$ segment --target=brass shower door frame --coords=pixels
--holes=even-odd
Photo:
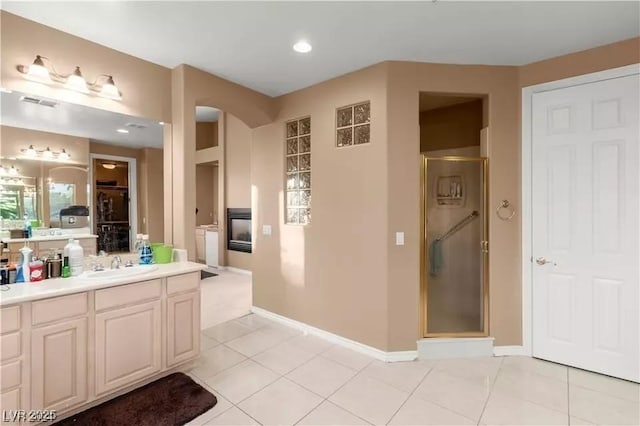
[[[423,154],[421,166],[421,189],[420,212],[421,217],[420,272],[420,332],[422,337],[489,337],[489,289],[488,230],[489,226],[488,201],[488,159],[484,157],[444,156],[428,156]],[[483,208],[482,242],[478,249],[482,254],[483,273],[482,278],[483,310],[483,331],[428,333],[428,318],[427,314],[428,302],[428,274],[426,270],[426,261],[428,253],[427,228],[426,223],[427,219],[426,215],[428,204],[428,196],[427,169],[429,160],[456,162],[476,162],[481,163],[482,171],[482,192]]]

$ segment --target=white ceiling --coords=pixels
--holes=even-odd
[[[215,108],[206,106],[196,106],[196,122],[217,122],[219,117],[219,110]]]
[[[431,1],[413,2],[178,2],[173,1],[137,2],[17,2],[4,0],[1,7],[10,12],[170,68],[186,63],[269,95],[280,95],[385,60],[403,60],[467,64],[520,65],[633,37],[640,35],[640,1],[563,2],[480,2]],[[314,47],[310,54],[296,54],[291,47],[300,38],[308,39]]]
[[[69,103],[54,101],[57,106],[51,107],[29,103],[19,100],[25,94],[18,92],[7,93],[3,92],[0,95],[0,124],[10,126],[86,138],[110,144],[135,148],[149,147],[158,148],[163,148],[163,132],[162,127],[157,121],[135,117]],[[117,133],[118,128],[129,130],[128,134]],[[133,127],[129,124],[144,126],[144,128]],[[37,99],[44,99],[40,97],[33,97]]]

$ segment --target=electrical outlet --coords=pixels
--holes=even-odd
[[[271,225],[263,225],[262,228],[262,234],[265,235],[271,235],[272,233],[272,229]]]
[[[404,245],[404,232],[396,232],[396,245],[400,246]]]

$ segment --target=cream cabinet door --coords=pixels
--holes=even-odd
[[[167,302],[167,368],[195,357],[199,354],[199,341],[200,303],[199,292],[193,292],[184,294],[168,297]]]
[[[101,394],[135,382],[161,370],[161,303],[159,299],[148,303],[117,309],[96,314],[95,332],[96,344],[95,358],[96,380],[96,395]]]
[[[31,329],[31,405],[33,409],[42,409],[62,411],[68,407],[87,401],[87,318],[80,318],[62,323]]]

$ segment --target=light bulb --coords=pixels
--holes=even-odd
[[[107,76],[108,78],[106,83],[102,85],[100,92],[99,91],[100,96],[111,99],[117,100],[121,100],[122,98],[119,91],[114,82],[112,76]]]
[[[33,146],[34,145],[30,145],[28,149],[25,150],[25,154],[30,157],[34,157],[38,154]]]
[[[45,151],[42,152],[43,157],[49,159],[53,158],[53,153],[48,146]]]
[[[293,46],[294,51],[301,53],[307,53],[311,51],[312,47],[310,43],[304,40],[301,40],[296,43]]]
[[[87,93],[89,92],[86,80],[83,77],[79,67],[77,65],[73,73],[67,77],[66,84],[65,84],[67,88],[73,90],[78,91],[83,93]]]
[[[28,68],[27,75],[30,79],[41,82],[47,83],[51,83],[51,77],[49,71],[46,67],[41,56],[37,55],[34,61]]]
[[[63,148],[60,153],[58,157],[63,160],[68,160],[70,157],[70,155],[66,152],[67,151]]]
[[[12,165],[10,169],[9,170],[9,174],[12,175],[17,175],[18,173],[18,169],[14,168],[16,167]]]

